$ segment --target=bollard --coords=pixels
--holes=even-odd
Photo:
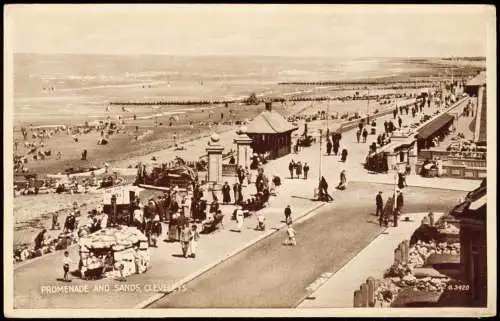
[[[367,284],[368,295],[367,296],[368,307],[374,307],[375,305],[375,280],[373,277],[369,277],[366,282]]]
[[[402,244],[403,245],[403,249],[404,257],[403,255],[404,261],[404,263],[408,263],[409,257],[409,240],[404,240]]]
[[[402,258],[401,251],[399,247],[398,245],[398,247],[395,251],[394,256],[394,264],[397,265],[402,262]]]
[[[368,307],[368,285],[365,283],[361,285],[361,301],[362,307]]]
[[[353,307],[362,307],[361,302],[361,290],[355,290],[354,293],[354,300]]]

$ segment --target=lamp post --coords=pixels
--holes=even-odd
[[[370,95],[369,97],[370,93],[368,89],[367,92],[367,126],[369,122],[369,111],[370,99]]]
[[[394,227],[397,227],[398,225],[398,214],[396,211],[396,203],[397,195],[396,197],[397,185],[398,175],[397,166],[395,167],[394,182],[394,194],[392,210],[393,214],[393,219],[394,217],[393,223]]]
[[[322,131],[323,131],[320,127],[319,132],[320,140],[319,157],[319,171],[318,169],[319,177],[319,183],[321,180],[321,168],[322,160],[321,162],[322,156]]]

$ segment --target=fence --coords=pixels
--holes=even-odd
[[[441,167],[443,168],[442,173],[440,177],[448,177],[470,179],[481,179],[487,177],[487,170],[486,166],[482,167],[471,167],[463,165],[456,165],[446,164]],[[416,173],[420,174],[423,165],[424,164],[420,162],[416,164]],[[437,170],[432,170],[428,172],[431,174],[431,177],[437,174]]]
[[[486,168],[486,152],[476,152],[472,153],[480,157],[484,157],[484,159],[480,158],[472,158],[467,156],[471,153],[469,152],[466,153],[462,152],[438,151],[436,150],[421,150],[418,156],[418,160],[422,161],[426,159],[433,159],[439,157],[441,160],[449,162],[450,165],[463,165],[467,167],[471,167]]]

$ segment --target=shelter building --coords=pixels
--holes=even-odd
[[[275,159],[291,153],[292,149],[292,140],[291,135],[293,131],[297,130],[297,127],[288,122],[282,115],[277,112],[272,110],[272,102],[265,102],[265,110],[251,121],[247,126],[247,130],[246,134],[252,139],[251,147],[254,153],[265,155],[270,159]]]

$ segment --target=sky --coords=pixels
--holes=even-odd
[[[486,56],[488,32],[495,28],[495,8],[490,6],[410,5],[361,6],[357,5],[177,5],[104,5],[8,5],[4,11],[8,46],[15,52],[40,53],[121,54],[210,55],[276,56],[369,57],[431,57],[454,56]]]

